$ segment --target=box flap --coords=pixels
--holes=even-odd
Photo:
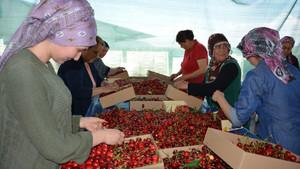
[[[163,81],[167,83],[167,84],[171,82],[168,76],[158,73],[148,70],[147,75],[148,78],[152,79],[156,78]]]
[[[173,87],[173,86],[169,84],[166,91],[166,96],[171,99],[174,100],[181,100],[185,101],[188,105],[190,107],[196,110],[199,110],[202,104],[203,100],[200,99],[196,97],[189,95],[186,93]]]
[[[130,110],[143,111],[141,110],[148,109],[159,110],[163,108],[163,101],[130,101]]]
[[[125,69],[125,71],[119,73],[115,75],[108,78],[107,77],[108,82],[110,79],[114,79],[119,78],[123,80],[124,79],[130,78],[129,77],[128,73]]]
[[[106,96],[100,97],[99,100],[103,108],[108,108],[106,107],[112,106],[119,103],[129,100],[136,97],[133,87],[129,87],[129,88],[124,89],[120,91],[110,94]]]
[[[206,145],[215,153],[221,158],[229,165],[234,168],[239,168],[241,160],[242,160],[244,152],[242,149],[236,148],[236,145],[232,144],[228,139],[224,139],[224,135],[223,137],[216,129],[208,128],[203,143]]]

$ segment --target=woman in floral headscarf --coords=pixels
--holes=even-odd
[[[83,163],[88,157],[93,146],[103,142],[110,144],[115,144],[122,143],[125,134],[118,130],[108,129],[102,129],[102,119],[90,117],[71,116],[71,96],[70,92],[61,79],[54,71],[49,61],[50,58],[60,63],[73,58],[79,59],[82,51],[95,44],[96,30],[96,26],[93,9],[86,0],[77,1],[71,0],[62,0],[48,1],[44,0],[39,3],[30,13],[12,38],[0,59],[0,126],[0,169],[22,169],[58,169],[60,164],[73,160],[79,163]],[[79,128],[86,128],[87,132],[79,132]]]
[[[242,51],[243,56],[256,67],[248,72],[242,85],[238,101],[235,104],[232,108],[227,102],[222,92],[216,91],[213,95],[213,100],[217,101],[227,117],[231,120],[234,127],[240,126],[247,122],[251,116],[253,112],[256,112],[259,118],[259,122],[257,128],[257,134],[262,139],[267,139],[272,142],[281,145],[288,150],[300,155],[300,90],[300,71],[295,67],[287,63],[285,56],[283,54],[278,31],[264,27],[252,29],[247,35],[245,35],[237,47]]]
[[[291,36],[287,36],[283,37],[280,41],[282,44],[282,48],[285,56],[288,62],[293,65],[299,69],[299,65],[297,57],[292,54],[292,50],[294,46],[295,42],[294,38],[290,37]]]
[[[187,89],[189,94],[195,96],[206,97],[208,103],[212,108],[212,110],[218,110],[219,106],[216,102],[212,101],[211,97],[216,90],[220,90],[224,92],[225,96],[229,103],[229,104],[233,106],[234,102],[238,99],[241,82],[241,72],[240,67],[238,63],[235,59],[230,56],[231,46],[226,37],[223,34],[217,33],[213,34],[209,37],[208,44],[209,55],[211,58],[208,69],[207,69],[205,78],[204,83],[190,83],[186,81],[179,81],[174,84],[175,87],[179,89]]]

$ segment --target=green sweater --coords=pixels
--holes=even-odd
[[[92,136],[90,132],[79,132],[79,124],[80,116],[71,116],[71,95],[64,83],[53,71],[52,66],[48,67],[44,64],[32,53],[27,48],[10,57],[0,73],[0,135],[0,169],[54,169],[59,168],[59,164],[72,160],[82,164],[88,157],[92,146]]]
[[[235,60],[231,60],[224,63],[224,64],[220,69],[220,71],[222,71],[222,67],[226,65],[227,64],[231,63],[235,63],[238,68],[238,74],[236,77],[227,88],[223,91],[225,98],[229,104],[233,107],[234,107],[234,104],[238,99],[239,94],[241,86],[241,70],[239,65]],[[213,109],[217,109],[218,110],[220,108],[217,102],[214,102],[212,99],[212,97],[207,97],[207,102]],[[206,81],[208,75],[208,71],[207,70],[205,81]]]

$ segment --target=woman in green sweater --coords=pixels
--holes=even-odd
[[[225,97],[228,101],[231,106],[238,98],[241,85],[241,72],[240,67],[238,63],[235,59],[230,56],[231,46],[226,37],[223,34],[217,33],[213,34],[209,37],[208,44],[209,55],[211,58],[208,69],[207,70],[205,79],[203,83],[189,83],[185,81],[180,81],[175,83],[174,86],[179,89],[183,89],[188,90],[188,94],[191,95],[203,97],[206,97],[208,103],[212,108],[214,110],[218,110],[219,106],[216,102],[212,101],[212,97],[213,93],[217,90],[224,91]]]
[[[54,1],[41,1],[32,11],[13,36],[11,40],[0,59],[0,136],[0,169],[58,169],[60,165],[71,160],[82,164],[88,157],[92,147],[100,143],[115,144],[121,144],[124,140],[124,133],[118,130],[102,128],[102,119],[91,117],[71,116],[71,94],[60,77],[56,75],[49,61],[51,58],[55,61],[61,63],[67,60],[73,59],[79,59],[81,52],[91,46],[96,44],[96,24],[93,16],[94,12],[86,0],[79,1],[67,0],[58,0]],[[80,131],[79,128],[84,128],[88,131]]]

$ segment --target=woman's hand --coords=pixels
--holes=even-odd
[[[230,109],[232,108],[225,98],[224,95],[224,93],[218,90],[216,90],[213,95],[212,98],[214,101],[219,102],[217,103],[221,106],[220,107],[223,111],[225,115],[228,119],[229,120],[231,121],[230,113]]]
[[[103,80],[101,84],[101,88],[102,87],[106,86],[110,84],[108,81]]]
[[[181,80],[176,82],[175,81],[174,86],[175,88],[180,89],[187,90],[188,88],[188,82],[183,80]]]
[[[213,95],[212,97],[213,101],[219,102],[217,101],[221,99],[219,98],[224,98],[224,93],[218,90],[216,90]]]
[[[125,138],[125,134],[119,130],[113,129],[103,129],[101,130],[97,130],[99,131],[92,132],[93,138],[93,146],[97,145],[101,143],[104,143],[112,145],[118,144],[122,144],[123,143]]]
[[[115,82],[109,83],[113,86],[119,88],[119,85]]]
[[[185,77],[186,76],[181,76],[179,77],[172,81],[176,82],[186,80]]]
[[[173,74],[169,77],[170,81],[172,81],[179,75],[175,74]]]
[[[116,70],[117,68],[117,72],[121,72],[125,71],[125,68],[123,67],[117,67]]]
[[[84,128],[91,132],[96,131],[102,129],[103,129],[102,122],[108,122],[104,120],[96,117],[81,117],[80,122],[80,128]]]

